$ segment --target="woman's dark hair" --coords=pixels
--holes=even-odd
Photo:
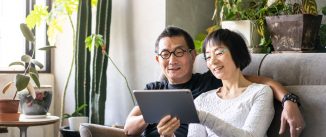
[[[231,54],[233,60],[237,68],[241,68],[239,69],[242,70],[247,66],[248,66],[251,61],[251,58],[248,49],[244,40],[242,36],[235,32],[231,31],[227,29],[220,29],[210,33],[205,39],[202,48],[203,54],[204,52],[204,56],[206,59],[206,48],[208,44],[212,44],[216,46],[219,45],[224,44],[229,50]]]
[[[156,41],[155,46],[155,53],[158,53],[159,43],[160,40],[165,37],[166,37],[183,36],[186,42],[189,49],[193,49],[195,48],[193,40],[191,36],[184,30],[180,28],[172,26],[168,26],[168,28],[167,26],[159,36]]]

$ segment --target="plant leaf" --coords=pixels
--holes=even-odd
[[[29,73],[32,79],[38,88],[40,88],[40,84],[38,75],[35,73],[31,72]]]
[[[30,63],[30,62],[32,59],[32,57],[28,55],[22,55],[21,60],[22,61],[26,63]]]
[[[14,82],[12,81],[8,83],[7,83],[2,90],[2,93],[5,94],[7,90],[11,87]]]
[[[43,20],[45,20],[48,15],[49,14],[47,10],[48,8],[47,6],[41,5],[34,5],[34,9],[31,11],[30,12],[28,16],[26,17],[26,21],[28,28],[32,29],[36,26],[39,26]]]
[[[35,41],[35,37],[31,30],[28,28],[26,24],[22,23],[21,25],[20,23],[20,27],[21,31],[23,34],[26,40],[31,41],[29,42],[34,42]]]
[[[34,59],[33,58],[31,62],[36,65],[41,69],[44,67],[43,64],[38,61]]]
[[[88,105],[86,104],[82,104],[82,105],[78,107],[75,111],[76,112],[73,112],[71,116],[75,116],[73,117],[78,116],[83,116],[83,114],[78,112],[82,111],[81,110],[85,109]]]
[[[46,46],[38,49],[39,50],[46,50],[47,51],[53,49],[51,48],[56,48],[56,46]]]
[[[35,68],[36,67],[30,67],[29,69],[29,73],[33,73],[37,75],[37,77],[39,77],[38,72]]]
[[[14,65],[19,65],[24,67],[24,63],[17,61],[18,62],[13,62],[9,64],[9,68],[10,67]]]
[[[36,97],[36,95],[35,90],[32,84],[30,83],[28,83],[27,88],[27,89],[29,92],[29,93],[33,98],[34,100]]]
[[[70,118],[72,116],[66,113],[64,114],[63,115],[63,119]]]
[[[16,77],[16,85],[17,91],[20,91],[26,88],[30,80],[30,77],[26,76],[27,75],[17,74]]]
[[[322,8],[322,11],[323,15],[326,15],[326,6]]]

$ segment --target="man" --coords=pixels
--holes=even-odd
[[[196,55],[193,41],[190,35],[182,29],[175,27],[167,27],[159,36],[155,44],[155,52],[157,53],[156,60],[160,65],[165,76],[168,80],[164,80],[147,84],[145,89],[190,89],[192,92],[194,99],[201,93],[217,88],[221,86],[221,81],[215,78],[210,71],[203,74],[192,74],[193,65]],[[175,131],[173,130],[176,123],[177,119],[168,116],[163,118],[158,124],[146,124],[140,110],[136,105],[130,113],[126,121],[125,128],[126,135],[139,135],[142,133],[146,136],[187,136],[187,132],[188,124],[176,125],[180,127]],[[291,137],[298,137],[304,127],[304,122],[295,99],[294,95],[289,96],[286,90],[278,83],[267,78],[251,76],[246,77],[252,82],[270,85],[273,90],[274,96],[278,101],[282,101],[284,106],[281,119],[281,126],[280,133],[284,132],[288,123],[290,127]]]

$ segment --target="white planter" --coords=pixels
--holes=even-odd
[[[253,47],[257,47],[258,46],[260,41],[260,37],[258,33],[255,25],[255,21],[251,20],[242,20],[238,21],[223,21],[221,22],[222,28],[232,30],[240,33],[244,36],[247,46],[251,48]]]
[[[79,127],[81,123],[88,123],[88,117],[70,117],[69,119],[68,117],[69,127],[70,130],[79,131]]]

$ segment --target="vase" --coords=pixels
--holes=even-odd
[[[80,116],[76,117],[72,117],[68,118],[69,126],[70,130],[77,131],[79,131],[79,127],[81,123],[88,123],[88,117],[83,116]]]
[[[25,115],[46,115],[50,107],[52,99],[52,88],[49,86],[43,86],[39,88],[35,88],[35,98],[34,100],[32,96],[27,90],[21,91],[20,90],[19,95],[20,103],[21,113]]]

